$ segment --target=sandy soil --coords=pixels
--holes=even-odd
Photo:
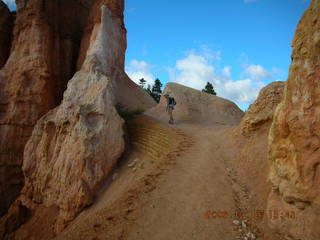
[[[156,240],[184,239],[217,240],[245,239],[246,234],[251,233],[258,239],[278,239],[269,234],[267,238],[263,228],[259,228],[243,211],[249,212],[250,191],[238,175],[239,159],[237,148],[233,140],[234,127],[221,124],[208,126],[186,123],[168,124],[143,115],[135,119],[133,126],[140,131],[131,140],[146,144],[142,146],[138,144],[134,145],[123,158],[115,172],[102,189],[96,203],[81,213],[73,223],[55,239],[88,239],[97,240],[101,239]],[[151,128],[155,130],[150,135],[154,136],[156,131],[158,134],[155,138],[148,141],[142,139]],[[128,167],[134,159],[138,159],[134,167]],[[156,153],[149,155],[145,153],[151,151]]]

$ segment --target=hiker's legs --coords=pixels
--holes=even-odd
[[[170,121],[169,122],[173,123],[174,119],[173,118],[173,109],[169,108],[168,110],[169,118],[170,116]]]

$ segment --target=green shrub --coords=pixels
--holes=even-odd
[[[118,113],[124,120],[128,120],[132,119],[137,115],[139,115],[143,113],[144,111],[140,109],[134,110],[135,111],[130,111],[119,105],[117,105],[116,108]]]

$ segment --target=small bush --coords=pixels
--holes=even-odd
[[[116,108],[118,113],[123,119],[127,121],[128,120],[132,119],[137,115],[139,115],[143,113],[145,111],[138,109],[133,111],[129,111],[123,107],[119,105],[117,105]]]

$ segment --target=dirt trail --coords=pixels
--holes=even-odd
[[[219,135],[226,131],[226,127],[219,126],[208,129],[190,125],[176,126],[194,138],[195,143],[189,151],[176,160],[176,164],[160,182],[161,186],[158,190],[151,193],[149,207],[145,208],[143,212],[132,227],[132,231],[128,239],[229,239],[233,236],[232,225],[232,217],[224,217],[213,218],[213,215],[207,217],[209,211],[224,212],[233,213],[236,208],[230,183],[226,171],[224,160],[225,156],[221,144],[216,144],[220,139]]]
[[[167,240],[174,239],[225,240],[234,239],[250,231],[250,226],[245,226],[242,234],[233,223],[239,210],[241,198],[245,197],[245,187],[238,184],[236,178],[236,172],[232,164],[235,154],[230,138],[233,127],[219,124],[212,126],[204,126],[182,123],[168,127],[166,123],[154,120],[150,121],[149,117],[141,116],[140,123],[151,125],[140,127],[145,130],[151,128],[161,133],[158,137],[158,141],[167,134],[173,142],[162,141],[162,145],[155,146],[152,139],[148,147],[145,143],[150,141],[140,140],[145,145],[141,148],[147,151],[152,148],[156,155],[154,159],[142,152],[133,150],[126,156],[113,176],[113,180],[109,180],[96,203],[81,214],[57,239],[97,239]],[[137,159],[140,167],[128,168],[133,159]]]

